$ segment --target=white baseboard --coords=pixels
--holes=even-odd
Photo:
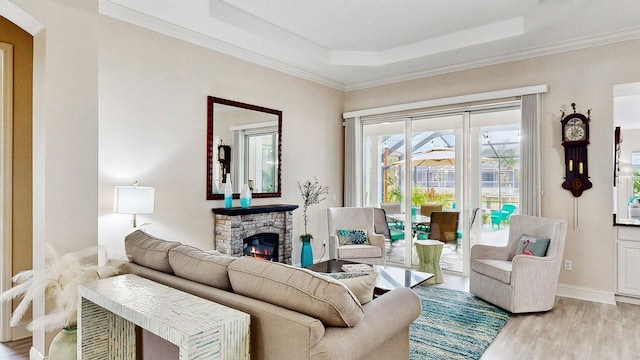
[[[615,298],[617,302],[627,303],[629,304],[640,305],[640,298],[627,296],[621,295],[616,295],[616,297]]]
[[[45,360],[45,358],[38,350],[31,346],[29,354],[29,359],[32,360]]]
[[[564,284],[558,284],[556,295],[558,296],[578,299],[607,304],[616,305],[616,297],[614,292],[610,292],[599,290]]]

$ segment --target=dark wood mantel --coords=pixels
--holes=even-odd
[[[282,212],[296,210],[299,206],[297,205],[276,204],[272,205],[268,205],[252,206],[248,208],[235,207],[229,208],[212,208],[212,213],[217,214],[231,216],[235,216],[244,215],[264,213],[277,212]]]

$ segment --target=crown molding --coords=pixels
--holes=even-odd
[[[500,55],[461,63],[403,75],[349,85],[344,86],[344,92],[360,90],[385,85],[418,79],[460,71],[469,70],[476,68],[539,57],[573,51],[627,41],[640,39],[640,28],[634,29],[597,36],[585,39],[563,42],[550,45],[532,48],[504,55]]]
[[[212,50],[275,70],[325,86],[339,90],[344,91],[344,84],[316,75],[312,73],[236,46],[167,22],[129,9],[106,0],[100,0],[99,5],[99,14],[112,18],[184,41]]]
[[[34,36],[44,29],[44,25],[25,11],[11,2],[7,0],[0,0],[0,16],[4,17],[18,26],[31,35]]]

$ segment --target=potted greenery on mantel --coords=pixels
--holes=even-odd
[[[318,204],[322,201],[326,199],[326,195],[330,192],[328,186],[321,185],[315,176],[313,182],[309,179],[303,183],[297,182],[303,199],[303,212],[304,234],[300,236],[302,243],[303,243],[301,255],[301,266],[305,267],[313,263],[312,249],[310,245],[310,242],[313,237],[308,231],[307,224],[308,226],[308,208],[312,205]]]

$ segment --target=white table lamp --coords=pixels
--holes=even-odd
[[[128,214],[133,214],[132,224],[135,229],[137,227],[136,220],[136,214],[149,214],[154,212],[154,197],[155,189],[152,187],[145,187],[137,186],[137,182],[132,186],[116,186],[114,196],[114,212]]]

